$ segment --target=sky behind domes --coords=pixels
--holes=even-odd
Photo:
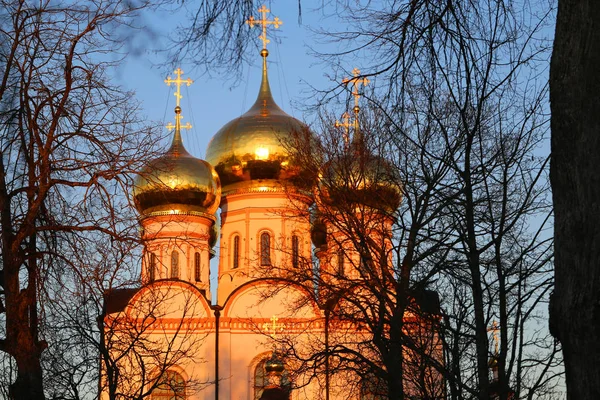
[[[268,46],[269,51],[268,66],[272,93],[276,103],[287,113],[300,120],[310,119],[299,106],[309,104],[310,85],[322,90],[333,87],[335,83],[327,77],[329,73],[316,57],[310,55],[309,46],[313,45],[314,36],[308,28],[319,21],[318,13],[303,9],[303,25],[298,25],[298,11],[296,2],[282,3],[272,5],[270,18],[279,17],[283,22],[277,35],[277,40],[272,39]],[[222,78],[223,71],[216,71],[213,77],[202,75],[202,70],[187,62],[179,65],[184,72],[183,78],[191,78],[194,82],[190,87],[182,86],[182,123],[190,122],[194,128],[182,132],[184,143],[189,152],[196,157],[204,158],[207,145],[211,138],[223,125],[247,111],[254,102],[260,87],[262,60],[259,54],[260,49],[256,46],[253,54],[246,55],[253,61],[253,65],[245,65],[240,81]],[[163,82],[166,77],[166,68],[152,66],[165,61],[154,49],[146,47],[144,53],[129,56],[114,76],[115,83],[136,92],[135,98],[142,103],[143,111],[151,120],[162,121],[166,124],[173,121],[175,102],[173,84],[170,88]],[[177,16],[163,13],[150,15],[145,22],[147,26],[152,26],[156,34],[168,35],[176,24]],[[165,38],[156,42],[156,48],[169,42]],[[258,37],[260,30],[255,26],[251,31]],[[148,40],[142,31],[140,42]],[[154,21],[163,28],[155,28]]]

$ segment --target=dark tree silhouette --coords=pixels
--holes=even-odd
[[[0,288],[0,308],[2,328],[0,347],[7,365],[13,366],[6,395],[15,399],[44,399],[43,362],[48,346],[56,345],[57,353],[70,346],[58,341],[51,333],[55,325],[49,301],[71,301],[52,292],[69,276],[84,276],[82,269],[100,259],[93,244],[135,239],[136,232],[125,219],[128,200],[122,196],[130,181],[129,174],[139,169],[156,144],[157,136],[148,125],[137,119],[138,106],[130,94],[108,82],[107,69],[119,62],[117,55],[125,38],[122,29],[132,24],[144,2],[97,2],[92,0],[73,3],[10,1],[2,1],[0,7],[0,57],[3,67],[0,77]],[[71,384],[81,379],[69,369]]]
[[[561,342],[564,353],[568,399],[600,399],[600,366],[597,361],[600,357],[600,286],[600,176],[599,172],[600,158],[598,151],[600,147],[600,101],[597,94],[600,89],[600,77],[597,70],[600,60],[600,5],[596,2],[559,0],[550,78],[551,124],[552,133],[551,150],[551,174],[555,219],[555,286],[550,308],[550,324],[552,332]]]

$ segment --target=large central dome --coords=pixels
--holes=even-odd
[[[289,151],[290,147],[296,138],[305,138],[310,135],[309,129],[305,124],[286,113],[274,102],[269,85],[266,64],[267,51],[263,49],[263,71],[261,87],[255,103],[245,114],[231,121],[221,128],[209,143],[206,154],[207,161],[214,166],[220,178],[224,193],[239,189],[249,189],[257,187],[269,186],[269,181],[292,181],[303,173],[299,165],[295,165]]]

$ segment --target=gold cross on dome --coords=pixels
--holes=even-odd
[[[166,128],[170,131],[176,128],[177,127],[179,127],[179,129],[191,129],[192,125],[188,122],[184,125],[183,124],[182,126],[180,121],[183,116],[180,114],[176,114],[175,119],[176,117],[176,123],[174,126],[170,121],[166,126]]]
[[[277,17],[272,20],[267,20],[267,13],[271,11],[263,4],[258,10],[259,13],[261,13],[261,19],[257,20],[254,16],[250,16],[246,23],[252,28],[256,25],[262,25],[262,34],[258,37],[263,43],[263,50],[266,50],[266,46],[270,41],[267,37],[267,25],[273,25],[274,28],[280,28],[278,27],[284,23]]]
[[[341,127],[345,128],[343,136],[344,144],[347,147],[349,143],[349,128],[354,125],[350,123],[350,115],[346,112],[342,113],[342,118],[343,122],[338,121],[337,119],[334,125],[337,128]]]
[[[268,322],[263,324],[263,330],[270,336],[274,339],[276,338],[277,334],[282,332],[285,328],[285,324],[278,324],[278,317],[274,315],[273,315],[270,320],[272,322]]]
[[[359,78],[360,74],[360,70],[356,68],[352,69],[353,78],[343,78],[342,83],[347,86],[350,85],[352,86],[351,92],[354,97],[355,101],[355,113],[359,111],[358,104],[360,96],[358,89],[359,89],[360,85],[365,86],[371,81],[367,77]]]
[[[170,75],[164,81],[169,87],[171,83],[174,83],[177,87],[177,89],[174,95],[175,95],[176,99],[176,106],[180,106],[180,100],[182,97],[180,92],[180,88],[182,84],[186,83],[188,87],[189,86],[194,82],[189,78],[185,80],[181,79],[181,74],[182,76],[183,72],[180,68],[178,68],[173,72],[177,75],[177,79],[171,79]]]
[[[495,354],[498,354],[499,350],[499,339],[498,334],[500,330],[499,324],[494,320],[490,328],[488,328],[488,332],[492,332],[495,348]]]
[[[185,125],[181,125],[181,120],[183,116],[181,114],[180,100],[182,97],[180,89],[182,84],[187,84],[185,85],[189,86],[194,82],[189,78],[184,80],[180,77],[184,72],[178,67],[174,72],[178,78],[172,79],[169,75],[164,81],[169,87],[172,82],[177,88],[175,94],[176,99],[175,116],[175,125],[169,122],[166,126],[167,130],[178,129],[191,129],[192,127],[189,122]]]

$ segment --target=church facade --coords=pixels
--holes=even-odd
[[[302,185],[308,173],[290,154],[284,140],[292,134],[312,138],[306,125],[285,113],[273,100],[268,80],[266,44],[261,52],[263,64],[261,86],[255,103],[245,114],[229,122],[213,137],[206,152],[206,160],[197,159],[188,153],[183,144],[179,87],[192,81],[181,79],[181,71],[176,71],[177,78],[165,81],[177,85],[174,133],[171,147],[164,155],[148,165],[136,179],[133,197],[139,214],[144,246],[140,288],[113,291],[106,296],[103,338],[107,344],[102,361],[101,393],[103,398],[119,397],[166,399],[221,399],[258,400],[263,398],[314,399],[377,399],[359,374],[340,374],[335,379],[322,364],[315,370],[303,369],[295,359],[307,359],[314,348],[335,337],[319,296],[319,288],[293,284],[294,271],[321,273],[312,263],[314,253],[322,269],[336,269],[341,274],[351,275],[349,264],[360,264],[360,256],[350,248],[341,249],[326,244],[330,237],[340,244],[340,234],[333,225],[322,224],[318,227],[310,217],[319,201]],[[211,298],[210,259],[218,253],[218,270],[216,298]],[[387,197],[396,208],[400,201],[400,188],[380,188],[389,191]],[[378,219],[378,232],[391,232],[391,218]],[[384,234],[381,240],[391,246],[391,237]],[[435,350],[442,360],[441,347],[436,343]],[[436,376],[438,386],[443,387],[442,377]],[[332,197],[327,200],[330,204],[338,200]],[[263,36],[266,18],[263,11]],[[345,272],[343,256],[348,259]],[[357,337],[363,334],[356,326]],[[438,399],[444,397],[440,387]]]

